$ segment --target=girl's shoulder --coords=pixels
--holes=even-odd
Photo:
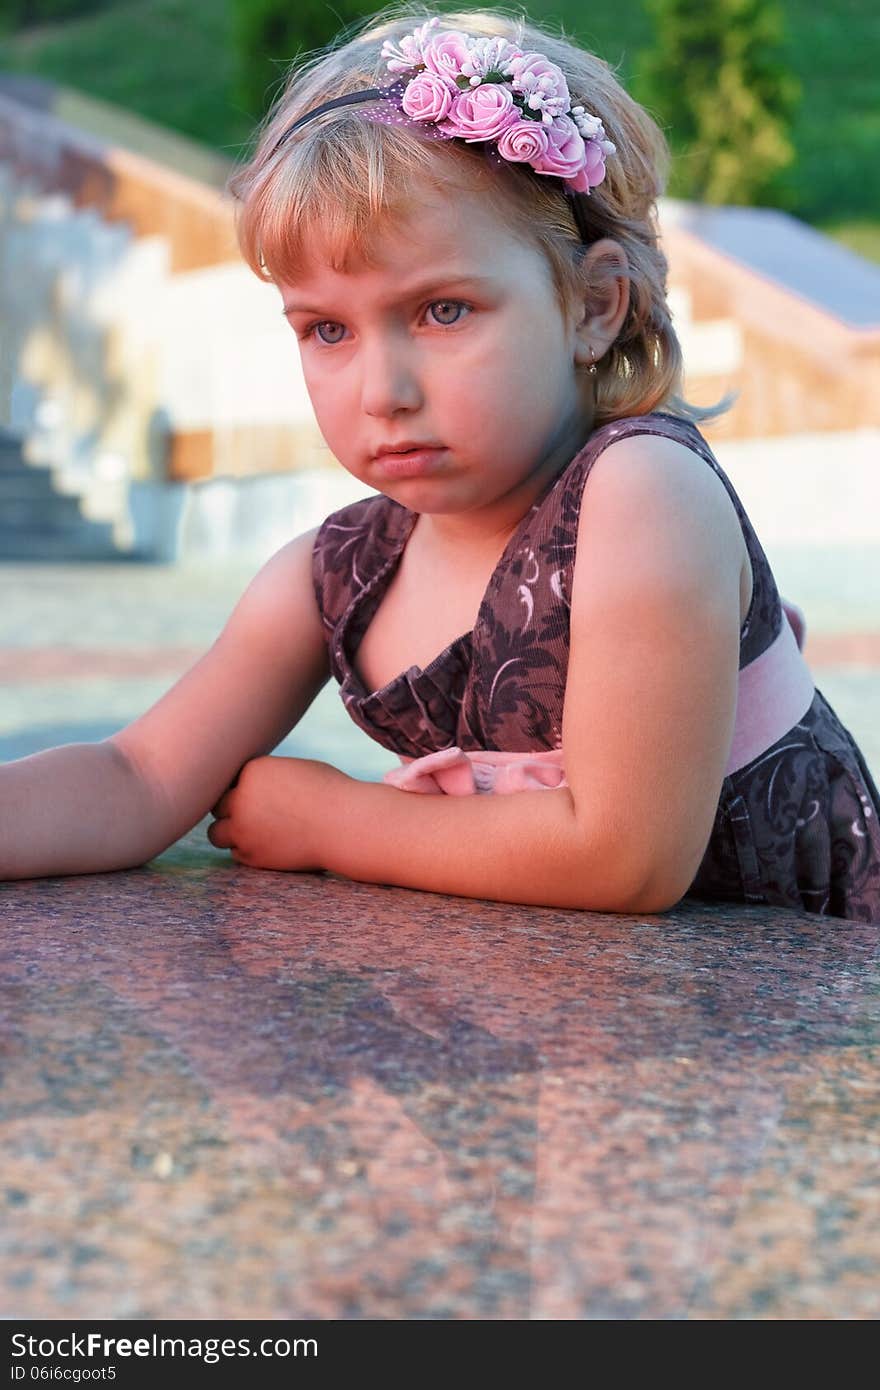
[[[563,490],[569,503],[579,498],[587,478],[599,458],[613,446],[618,446],[625,440],[634,440],[640,436],[659,438],[678,446],[700,460],[725,488],[742,522],[744,510],[734,487],[721,466],[712,449],[695,422],[688,418],[664,411],[656,410],[638,415],[622,417],[604,423],[596,428],[569,467],[566,486]]]
[[[708,471],[716,477],[716,499],[721,486],[727,495],[728,518],[732,522],[734,513],[747,554],[752,576],[752,599],[741,632],[741,664],[746,664],[760,655],[778,634],[782,621],[781,601],[770,563],[738,491],[696,423],[689,418],[658,410],[607,422],[596,429],[568,472],[568,480],[556,506],[563,544],[551,535],[551,551],[560,569],[573,564],[586,481],[594,464],[607,448],[624,438],[642,435],[658,435],[679,444],[703,461]]]
[[[688,418],[665,411],[656,410],[638,415],[622,417],[606,422],[595,429],[585,448],[585,454],[598,456],[609,444],[621,438],[639,435],[654,435],[669,438],[700,454],[707,461],[718,464],[710,446],[695,422]]]
[[[718,511],[721,497],[725,499],[721,508],[731,520],[735,518],[750,548],[757,547],[757,541],[742,502],[737,492],[696,423],[691,419],[665,411],[657,410],[606,422],[595,430],[573,463],[563,504],[579,514],[585,483],[598,459],[613,448],[616,457],[605,477],[625,487],[634,487],[634,497],[638,497],[640,487],[653,488],[668,481],[674,490],[686,485],[695,498],[702,497],[710,508]],[[634,451],[628,443],[622,450],[623,441],[636,440],[640,435],[653,442],[644,452],[650,468],[622,471],[615,466],[625,455],[631,459]],[[663,440],[663,447],[655,447],[658,438]],[[679,447],[669,450],[668,444]]]

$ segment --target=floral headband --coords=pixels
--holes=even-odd
[[[457,30],[434,31],[441,21],[435,16],[395,44],[386,39],[380,51],[390,73],[409,74],[383,87],[365,89],[330,100],[302,116],[280,136],[273,153],[304,123],[330,109],[347,104],[364,103],[364,118],[417,126],[432,137],[488,143],[496,161],[527,163],[537,173],[561,178],[565,194],[588,193],[605,179],[605,156],[616,153],[616,146],[606,138],[602,121],[579,105],[573,106],[563,70],[539,52],[525,52],[503,38],[474,37]],[[586,229],[575,198],[574,212],[582,235],[587,240]]]

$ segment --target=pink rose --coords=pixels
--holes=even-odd
[[[505,128],[497,144],[498,152],[504,158],[510,161],[528,163],[533,165],[535,161],[546,153],[549,143],[547,129],[542,123],[527,119],[521,119]]]
[[[422,47],[423,61],[427,70],[441,77],[445,76],[453,80],[461,74],[463,64],[468,60],[471,44],[469,36],[459,31],[445,30],[429,37]]]
[[[454,101],[447,119],[437,123],[439,128],[446,136],[462,138],[471,142],[497,140],[506,128],[520,121],[519,111],[514,102],[510,88],[505,85],[490,83],[461,91]]]
[[[585,193],[602,182],[606,174],[604,152],[598,142],[589,139],[585,147],[586,162],[583,168],[576,178],[569,181],[572,191]]]
[[[548,136],[548,148],[533,167],[540,173],[558,176],[566,180],[575,180],[584,166],[585,144],[574,122],[566,116],[561,116],[543,127]]]
[[[561,69],[541,54],[527,53],[510,60],[506,70],[512,74],[514,89],[528,97],[527,104],[531,109],[546,111],[552,117],[564,115],[571,107],[570,95],[565,76]]]
[[[446,117],[458,93],[457,87],[448,79],[427,71],[418,74],[408,83],[404,92],[401,104],[404,113],[417,121],[436,122]]]
[[[586,145],[587,162],[585,166],[585,171],[588,175],[591,187],[597,185],[604,179],[606,170],[605,161],[605,152],[599,142],[589,140]]]

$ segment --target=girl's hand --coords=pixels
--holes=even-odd
[[[262,755],[245,763],[235,783],[210,810],[216,821],[208,828],[207,837],[215,847],[230,850],[234,859],[251,867],[311,872],[326,869],[325,854],[343,784],[352,780],[337,768],[316,760]]]

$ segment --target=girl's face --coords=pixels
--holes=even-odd
[[[436,538],[478,545],[513,531],[543,487],[579,451],[592,429],[592,412],[575,370],[575,333],[556,302],[550,269],[542,254],[512,237],[477,195],[426,190],[422,204],[381,241],[379,267],[336,272],[316,256],[296,284],[280,284],[285,313],[298,338],[305,381],[323,437],[339,462],[360,481],[415,511],[430,514]],[[375,456],[382,446],[410,441],[443,447],[420,477],[389,475]]]

